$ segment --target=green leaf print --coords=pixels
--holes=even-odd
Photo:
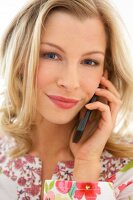
[[[56,181],[51,181],[53,182],[50,182],[49,186],[49,190],[51,190],[54,186],[54,182]]]
[[[127,164],[119,171],[124,172],[125,172],[132,168],[133,168],[133,160],[131,161]]]
[[[76,189],[76,183],[74,183],[70,190],[68,194],[69,194],[69,195],[71,199],[74,194]]]
[[[48,185],[46,181],[44,184],[44,192],[47,193],[48,191]]]
[[[108,183],[110,188],[113,190],[113,187],[111,183],[109,181]]]

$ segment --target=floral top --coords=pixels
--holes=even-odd
[[[116,158],[112,156],[108,151],[104,151],[101,157],[101,164],[102,164],[100,177],[98,182],[80,182],[72,181],[73,171],[74,164],[73,161],[58,162],[51,180],[41,181],[41,175],[42,163],[40,159],[27,154],[23,156],[13,159],[7,156],[6,152],[15,145],[14,141],[10,138],[5,137],[0,140],[0,200],[40,200],[42,186],[44,185],[44,196],[43,200],[73,200],[71,199],[80,200],[133,200],[133,161],[126,158]]]

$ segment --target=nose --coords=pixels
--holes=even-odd
[[[71,91],[79,88],[80,85],[79,80],[79,74],[78,69],[76,65],[68,65],[70,66],[65,66],[65,70],[63,66],[63,68],[58,78],[57,83],[58,86],[63,88],[69,91]]]

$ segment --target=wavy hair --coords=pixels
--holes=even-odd
[[[107,0],[36,0],[32,0],[23,7],[11,23],[2,40],[0,50],[0,65],[2,77],[4,78],[6,88],[3,93],[3,97],[4,99],[0,109],[0,123],[1,131],[15,138],[17,146],[12,153],[13,157],[22,155],[28,152],[32,146],[32,142],[31,138],[32,130],[36,125],[36,96],[37,92],[36,81],[36,72],[39,61],[39,55],[41,35],[45,27],[45,23],[50,13],[56,10],[64,10],[64,12],[68,12],[80,19],[83,20],[88,17],[96,17],[100,18],[104,25],[107,37],[107,46],[105,62],[105,67],[108,71],[110,79],[120,93],[123,103],[120,112],[118,121],[122,122],[121,124],[115,133],[113,132],[106,145],[105,148],[115,155],[118,156],[133,156],[133,149],[127,145],[121,144],[119,139],[124,133],[125,135],[127,120],[129,124],[130,122],[128,115],[133,106],[131,104],[133,97],[133,72],[132,65],[129,58],[128,51],[122,31],[122,23],[117,13],[117,12]],[[95,120],[88,131],[89,132],[93,132],[99,119],[94,116]]]

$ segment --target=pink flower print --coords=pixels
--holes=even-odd
[[[66,161],[65,164],[67,168],[72,168],[73,170],[74,165],[74,161]]]
[[[33,156],[27,154],[25,157],[26,161],[30,163],[33,163],[35,160]]]
[[[51,191],[49,191],[45,196],[44,194],[44,199],[42,200],[55,200],[55,196],[53,192]]]
[[[0,159],[0,163],[3,163],[5,161],[6,157],[5,156],[1,156]]]
[[[112,175],[109,179],[108,177],[106,181],[109,182],[114,182],[114,181],[116,178],[116,174]]]
[[[55,185],[58,191],[64,194],[68,193],[71,188],[72,184],[72,182],[70,181],[56,181],[56,184]]]
[[[24,186],[26,183],[26,179],[22,177],[21,176],[18,180],[18,184],[21,186]]]
[[[10,173],[8,170],[4,170],[3,172],[8,178]]]
[[[22,159],[17,159],[16,161],[15,159],[14,166],[15,164],[15,169],[20,169],[23,165],[22,161],[20,160]]]
[[[16,181],[17,177],[14,173],[11,177],[11,180]]]
[[[29,197],[23,197],[22,200],[31,200],[31,198]]]
[[[89,183],[85,182],[87,183],[78,183],[76,184],[77,190],[75,191],[74,198],[77,198],[78,200],[82,199],[82,198],[85,194],[85,199],[88,200],[91,198],[93,198],[93,200],[96,200],[97,194],[101,194],[100,187],[99,188],[98,183]]]
[[[32,188],[27,188],[25,189],[27,193],[33,196],[35,196],[39,193],[40,189],[40,186],[38,185],[34,185],[34,184],[30,187]]]
[[[133,184],[133,181],[129,181],[128,183],[120,185],[118,188],[121,192],[122,191],[128,186],[131,184]]]

